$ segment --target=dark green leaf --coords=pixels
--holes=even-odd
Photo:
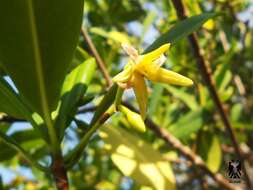
[[[32,114],[22,101],[18,95],[4,79],[0,77],[0,112],[3,112],[7,114],[16,118],[23,119],[30,119]]]
[[[212,13],[205,13],[195,16],[193,16],[177,23],[176,23],[174,27],[167,32],[163,34],[148,47],[143,53],[144,54],[149,52],[157,48],[166,43],[174,43],[183,38],[187,36],[198,29],[203,24],[209,19],[214,17],[218,14]]]
[[[0,1],[0,21],[1,25],[0,36],[0,61],[8,75],[10,75],[21,94],[23,95],[33,108],[33,109],[41,114],[52,111],[56,108],[60,93],[60,89],[66,73],[70,65],[73,54],[76,47],[81,26],[82,16],[83,0],[78,0],[72,1],[66,0],[56,1],[46,0],[40,1],[28,0],[24,1],[15,0],[11,1]]]

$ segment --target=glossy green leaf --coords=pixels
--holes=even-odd
[[[0,112],[3,112],[7,114],[16,118],[23,119],[30,119],[32,114],[22,101],[20,97],[4,79],[0,77]]]
[[[73,117],[76,112],[78,103],[79,101],[83,96],[88,86],[91,81],[95,71],[96,65],[95,59],[94,58],[90,58],[83,63],[79,65],[68,74],[64,82],[62,89],[60,106],[57,121],[57,125],[61,130],[61,135],[63,134],[64,130],[67,126],[67,122],[69,117]]]
[[[90,124],[90,126],[94,125],[97,121],[102,115],[113,103],[115,99],[117,91],[118,86],[115,83],[114,85],[110,87],[110,88],[103,98],[99,105],[98,106]]]
[[[181,116],[179,120],[175,123],[170,126],[169,127],[169,131],[176,137],[180,139],[185,140],[189,138],[191,134],[197,132],[203,125],[204,120],[203,115],[203,111],[201,110],[195,110],[197,111],[192,111],[188,113],[183,116]]]
[[[77,0],[73,1],[65,0],[59,0],[55,1],[47,0],[40,1],[28,0],[24,1],[15,0],[11,1],[0,1],[0,21],[1,25],[0,36],[0,61],[6,72],[13,80],[19,91],[26,99],[37,113],[46,114],[56,108],[60,93],[60,89],[66,73],[70,65],[73,54],[76,47],[81,26],[82,16],[83,0]],[[14,30],[15,34],[13,35]]]
[[[143,53],[144,54],[149,52],[157,48],[166,43],[172,43],[172,44],[183,38],[187,36],[198,29],[199,28],[209,19],[214,17],[218,14],[212,13],[204,13],[199,15],[190,17],[182,21],[180,21],[173,26],[169,31],[163,34],[148,47]]]
[[[173,173],[172,169],[168,161],[165,161],[159,151],[155,150],[151,145],[147,143],[123,129],[118,127],[116,128],[112,126],[103,126],[100,131],[100,135],[105,142],[111,154],[111,158],[113,162],[124,175],[133,178],[137,184],[149,186],[157,190],[171,190],[176,189],[175,182],[175,177]]]

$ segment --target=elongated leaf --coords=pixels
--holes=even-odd
[[[12,149],[16,151],[22,155],[29,163],[44,171],[47,171],[47,168],[44,167],[37,163],[31,156],[29,152],[24,149],[21,145],[21,143],[23,143],[29,139],[29,135],[23,133],[28,132],[26,131],[22,131],[12,134],[14,135],[8,136],[4,133],[0,131],[0,143],[4,143]],[[14,156],[15,154],[16,153],[12,151],[8,151],[7,154],[7,159],[8,157],[9,156]],[[30,136],[30,139],[32,139],[37,138],[33,136],[35,131],[31,131],[30,135],[32,134],[32,136]],[[4,154],[2,158],[1,156],[1,159],[6,159],[6,156]],[[15,139],[16,137],[17,139],[17,140]],[[27,136],[28,138],[26,138]],[[42,140],[41,142],[43,142]],[[2,146],[4,146],[3,144]],[[3,153],[2,151],[1,153]]]
[[[28,119],[32,116],[29,116],[32,114],[22,101],[18,95],[4,79],[0,77],[0,112],[3,112],[7,114],[16,118],[24,119]]]
[[[29,0],[24,1],[15,0],[11,1],[0,1],[0,21],[1,25],[0,36],[0,61],[4,69],[12,78],[19,91],[26,99],[30,103],[34,110],[40,113],[44,113],[51,111],[56,108],[58,99],[60,94],[60,90],[63,80],[71,61],[78,39],[82,18],[82,14],[83,0],[77,0],[73,1],[65,0],[58,0],[54,1],[48,0],[39,1]],[[15,30],[15,35],[12,34]]]
[[[180,139],[185,140],[190,137],[191,134],[199,130],[203,125],[204,117],[203,119],[203,114],[202,110],[195,110],[197,111],[192,111],[185,115],[181,117],[180,118],[177,122],[170,126],[169,131],[175,136]]]
[[[134,136],[125,130],[121,128],[115,128],[111,126],[105,126],[101,128],[100,135],[110,149],[111,154],[111,158],[113,162],[125,176],[131,177],[135,180],[137,184],[142,185],[150,186],[158,190],[171,190],[176,189],[175,182],[175,177],[169,163],[163,159],[162,155],[149,144]]]
[[[112,105],[115,99],[117,91],[118,86],[115,84],[114,84],[105,95],[102,100],[100,104],[98,106],[94,115],[90,124],[90,126],[94,125],[97,121],[108,108]]]
[[[155,115],[154,114],[157,110],[158,104],[159,106],[159,102],[161,99],[164,88],[163,85],[162,85],[158,83],[156,84],[155,84],[151,95],[150,100],[148,111],[151,116]]]
[[[61,135],[64,131],[65,127],[67,127],[67,123],[66,123],[69,116],[73,116],[76,112],[77,108],[77,105],[79,101],[83,96],[92,78],[95,71],[96,66],[95,59],[91,58],[86,61],[78,66],[69,73],[66,78],[63,85],[62,92],[62,97],[61,99],[60,108],[57,121],[57,126],[61,128]]]
[[[19,145],[23,147],[27,150],[33,150],[44,145],[45,145],[44,141],[41,139],[39,133],[38,134],[35,130],[31,130],[29,129],[27,130],[14,132],[14,133],[10,135],[10,139],[11,138],[17,142],[18,142]],[[17,153],[16,151],[8,146],[6,146],[0,139],[0,147],[1,145],[0,154],[0,161],[8,160],[14,157]],[[3,130],[1,128],[0,132],[1,131],[0,133],[4,134]]]
[[[214,17],[217,15],[214,13],[205,13],[195,16],[193,16],[182,21],[180,21],[171,29],[167,32],[163,34],[148,47],[143,53],[144,54],[149,52],[157,48],[166,43],[172,43],[172,44],[185,37],[195,31],[209,19]]]
[[[80,64],[84,62],[86,59],[90,58],[89,54],[83,49],[82,48],[78,46],[75,51],[74,56],[72,60],[72,62],[71,69],[76,67]]]
[[[200,142],[198,142],[198,152],[206,163],[208,167],[212,172],[216,172],[218,171],[221,164],[222,154],[222,153],[219,140],[217,136],[209,132],[205,132],[203,133],[202,133],[200,138]]]
[[[166,89],[176,97],[183,101],[190,109],[195,110],[198,108],[198,105],[193,95],[191,95],[185,92],[181,89],[176,88],[171,86],[165,85],[164,84],[165,89]]]

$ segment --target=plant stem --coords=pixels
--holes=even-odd
[[[51,168],[56,185],[57,189],[60,190],[67,190],[69,189],[68,185],[68,181],[67,172],[66,168],[65,168],[63,159],[61,155],[59,155],[55,157],[54,158]]]
[[[205,81],[209,89],[209,91],[216,106],[218,110],[220,116],[227,132],[231,140],[235,150],[238,158],[242,161],[242,167],[245,177],[247,185],[249,189],[252,189],[252,185],[249,177],[246,170],[244,160],[241,154],[241,152],[231,124],[226,113],[223,105],[220,99],[217,91],[215,85],[215,83],[212,77],[212,73],[210,65],[208,61],[204,58],[203,53],[203,49],[201,49],[198,41],[197,36],[194,32],[193,35],[192,33],[188,38],[189,42],[192,47],[193,53],[195,57],[199,67],[201,73],[203,78]],[[172,0],[173,4],[175,8],[179,19],[183,19],[187,18],[185,8],[181,0]]]
[[[81,156],[83,151],[90,139],[90,138],[99,127],[113,114],[113,110],[110,110],[110,112],[107,112],[102,115],[98,122],[97,122],[92,126],[89,129],[81,139],[80,142],[72,152],[68,155],[67,156],[65,160],[66,160],[66,168],[72,168],[75,163],[77,163]]]
[[[101,70],[102,74],[103,74],[108,86],[111,86],[112,84],[112,82],[109,74],[105,66],[105,64],[101,58],[88,34],[86,30],[84,29],[81,30],[81,31],[84,38],[84,39],[88,45],[89,48],[91,52],[95,58],[100,70]]]

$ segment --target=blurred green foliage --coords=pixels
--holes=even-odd
[[[85,150],[79,162],[69,171],[70,189],[75,190],[93,189],[100,190],[156,189],[160,190],[171,189],[202,189],[202,182],[200,175],[206,181],[211,189],[220,189],[209,178],[199,173],[197,167],[176,161],[186,160],[183,156],[148,130],[144,133],[140,133],[132,129],[123,114],[117,113],[110,118],[105,127],[101,130],[104,134],[94,134]],[[205,23],[201,29],[197,31],[198,38],[205,57],[210,62],[216,87],[220,98],[224,104],[228,115],[245,156],[249,171],[253,173],[253,161],[252,157],[253,145],[253,80],[252,76],[253,70],[253,19],[252,15],[253,3],[249,0],[184,0],[189,17],[208,12],[221,14]],[[230,140],[226,133],[206,85],[203,81],[187,40],[185,37],[174,43],[167,55],[167,60],[164,67],[189,77],[194,81],[194,86],[190,88],[179,87],[148,83],[149,89],[148,117],[152,119],[158,126],[165,129],[175,136],[204,160],[211,171],[226,174],[228,161],[238,158],[232,148]],[[158,1],[150,0],[86,0],[84,4],[83,26],[89,33],[111,76],[120,72],[127,61],[120,44],[127,41],[143,52],[157,38],[171,29],[178,21],[171,1],[167,0]],[[95,70],[94,60],[90,58],[88,45],[80,34],[79,42],[72,63],[62,69],[69,69],[67,77],[74,75],[69,84],[65,83],[71,94],[65,94],[66,104],[58,104],[58,114],[63,113],[67,117],[58,123],[68,123],[62,145],[64,154],[68,154],[88,130],[88,125],[94,113],[94,106],[97,106],[107,91],[106,82],[98,68]],[[30,167],[20,154],[11,149],[0,140],[0,156],[1,166],[10,169],[16,176],[7,184],[3,184],[3,189],[54,189],[53,179],[35,168]],[[29,129],[23,130],[9,122],[0,122],[1,132],[7,132],[14,128],[18,130],[10,135],[27,151],[37,160],[44,165],[50,165],[49,149],[45,142],[41,140],[40,135],[48,132]],[[22,106],[27,104],[21,100],[2,78],[0,84],[0,119],[7,112],[20,119],[26,119],[38,126],[44,126],[39,116],[29,115],[30,111]],[[115,94],[115,88],[101,112],[97,109],[95,120],[111,105]],[[123,99],[136,107],[138,106],[132,92],[124,93]],[[20,167],[30,168],[34,177],[30,179],[18,171]],[[159,163],[165,164],[166,172],[159,169]],[[52,76],[63,78],[62,71],[59,77],[56,69]],[[62,24],[69,24],[69,20],[64,17]],[[0,76],[7,74],[0,67]],[[80,77],[79,72],[86,76],[87,80]],[[59,56],[68,56],[59,50]],[[0,167],[0,172],[3,179],[6,174],[2,172]],[[135,172],[131,172],[131,165],[135,167]],[[11,102],[4,99],[5,97],[12,98]],[[2,94],[2,89],[6,89],[7,94]],[[88,86],[74,86],[81,83]],[[18,111],[12,104],[22,109]],[[22,81],[29,77],[29,72]],[[63,138],[63,130],[59,135]],[[16,30],[11,35],[16,36]],[[30,96],[36,96],[30,91]],[[35,104],[38,110],[41,106]],[[53,115],[57,118],[57,111]],[[65,45],[61,42],[60,47]],[[60,30],[56,36],[61,34]]]

